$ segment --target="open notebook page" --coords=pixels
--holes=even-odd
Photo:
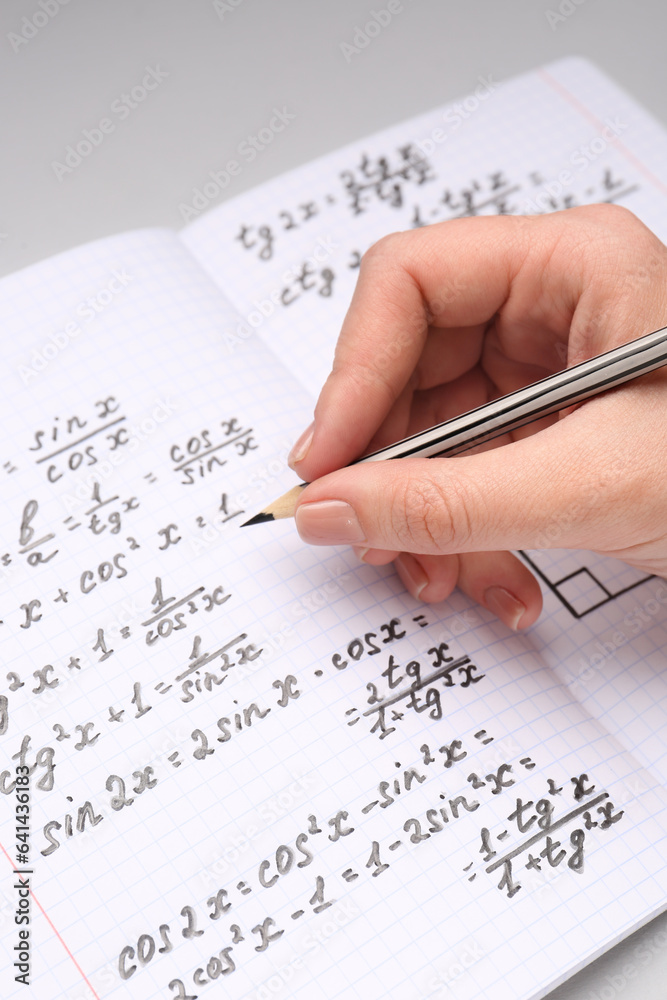
[[[231,345],[252,329],[271,346],[311,392],[316,392],[330,371],[333,347],[354,287],[360,254],[386,233],[463,216],[542,213],[592,202],[614,202],[629,208],[667,241],[667,183],[663,172],[667,156],[667,133],[633,100],[586,60],[570,58],[505,82],[483,78],[470,96],[405,122],[314,161],[205,212],[180,233],[183,240],[233,302],[244,322],[225,331]]]
[[[359,254],[386,232],[465,215],[545,212],[594,201],[611,201],[630,208],[662,238],[667,240],[666,132],[645,111],[590,63],[580,59],[567,59],[506,82],[482,81],[469,97],[399,125],[304,166],[207,212],[181,232],[181,237],[235,304],[244,321],[223,331],[226,346],[231,351],[253,328],[315,396],[329,370],[335,341],[355,283]],[[530,555],[546,589],[565,610],[563,628],[536,636],[550,665],[559,666],[574,695],[647,765],[653,764],[662,780],[667,780],[667,695],[664,666],[664,604],[653,596],[659,584],[618,562],[569,553]]]
[[[24,996],[13,976],[18,846],[14,768],[30,767],[30,827],[31,949],[33,995],[42,998],[151,998],[284,995],[302,1000],[409,998],[455,989],[458,998],[524,998],[537,996],[662,908],[667,887],[664,789],[575,699],[537,653],[532,635],[516,636],[459,594],[438,608],[420,606],[405,594],[391,571],[356,566],[346,551],[308,549],[287,523],[260,533],[239,531],[239,519],[289,482],[283,455],[312,402],[269,350],[249,338],[226,352],[222,333],[235,319],[226,301],[172,234],[147,232],[102,241],[47,261],[0,282],[5,389],[1,405],[3,687],[0,716],[2,732],[3,994]],[[549,606],[542,628],[560,630],[561,603]]]
[[[555,610],[532,630],[531,637],[542,658],[589,712],[663,784],[667,786],[667,583],[659,577],[649,577],[616,560],[596,558],[589,553],[554,551],[524,553],[531,566],[539,571],[548,607]]]

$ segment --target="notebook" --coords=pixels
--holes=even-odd
[[[76,1000],[231,997],[312,1000],[442,997],[536,999],[665,908],[667,824],[667,584],[614,561],[557,549],[522,554],[544,586],[545,610],[533,628],[516,635],[457,591],[443,605],[423,606],[407,595],[391,569],[360,565],[347,549],[309,549],[286,522],[239,531],[240,523],[294,483],[286,452],[311,415],[364,250],[383,233],[465,215],[549,211],[593,200],[624,204],[667,239],[666,134],[642,109],[590,64],[573,58],[503,83],[485,77],[466,97],[316,161],[215,208],[222,182],[213,175],[182,208],[186,228],[125,233],[61,254],[0,281],[4,374],[0,413],[2,687],[0,693],[3,996]]]

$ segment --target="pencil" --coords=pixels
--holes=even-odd
[[[667,326],[656,331],[543,379],[428,429],[412,435],[396,443],[355,460],[351,465],[409,457],[455,456],[511,431],[632,380],[667,364]],[[241,526],[246,526],[294,516],[301,492],[307,484],[301,482]]]

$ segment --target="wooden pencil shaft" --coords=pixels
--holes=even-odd
[[[409,457],[428,457],[456,455],[573,404],[589,399],[606,390],[618,386],[667,364],[667,326],[650,334],[551,376],[477,408],[354,461],[351,465]],[[307,484],[301,483],[282,496],[245,524],[254,524],[293,516],[302,490]]]

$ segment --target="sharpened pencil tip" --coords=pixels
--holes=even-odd
[[[264,508],[265,509],[241,525],[242,527],[294,517],[296,505],[303,489],[307,484],[301,483],[296,486]]]
[[[242,524],[242,527],[256,524],[263,523],[275,520],[273,513],[267,513],[261,512],[250,519]]]

